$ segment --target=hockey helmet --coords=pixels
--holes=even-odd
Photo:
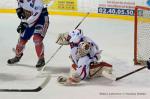
[[[71,32],[69,34],[71,38],[70,37],[70,42],[77,43],[79,43],[82,37],[83,37],[83,33],[81,29],[76,29]]]

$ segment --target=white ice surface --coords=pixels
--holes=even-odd
[[[93,79],[89,81],[82,81],[81,85],[68,87],[59,85],[56,80],[59,75],[63,74],[67,74],[69,71],[69,67],[71,63],[68,57],[69,55],[69,47],[63,46],[57,54],[47,65],[46,70],[52,73],[52,77],[48,85],[41,92],[35,93],[4,93],[0,92],[0,99],[61,99],[120,99],[133,99],[134,96],[137,99],[144,99],[142,98],[148,99],[150,95],[149,93],[150,91],[150,72],[146,69],[134,74],[119,81],[115,82],[110,81],[105,78],[101,78]],[[133,66],[133,35],[134,29],[133,22],[118,20],[109,19],[101,18],[87,18],[81,26],[79,27],[83,29],[85,35],[89,36],[91,38],[104,50],[102,56],[102,60],[106,61],[112,64],[114,69],[113,74],[117,76],[120,76],[133,70],[139,68],[139,66]],[[26,47],[23,58],[18,64],[22,65],[8,66],[7,63],[8,59],[14,56],[12,49],[16,45],[19,34],[15,31],[19,23],[17,16],[13,14],[0,14],[0,88],[35,88],[45,79],[41,78],[36,78],[37,72],[34,65],[36,64],[37,60],[36,54],[34,48],[34,44],[31,38]],[[47,34],[44,40],[45,46],[45,56],[47,60],[55,52],[59,45],[55,44],[57,37],[58,33],[68,32],[75,28],[75,27],[82,18],[82,17],[53,16],[52,16],[50,16],[50,26],[48,30]],[[138,93],[142,93],[145,95],[134,95]]]

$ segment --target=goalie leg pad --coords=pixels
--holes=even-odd
[[[91,61],[91,58],[90,60],[88,56],[84,56],[84,57],[79,58],[78,62],[78,66],[76,72],[77,70],[77,72],[80,76],[80,77],[82,80],[87,78],[89,75],[89,69]]]
[[[102,71],[102,76],[108,79],[115,81],[116,79],[116,77],[111,73],[109,72],[111,71],[105,70]]]
[[[105,62],[99,62],[101,63],[97,63],[91,64],[89,74],[90,74],[89,77],[92,78],[104,76],[102,74],[103,71],[109,72],[107,73],[111,74],[112,72],[112,65]]]
[[[71,68],[70,69],[70,76],[72,76],[72,74],[76,73],[77,67],[77,65],[76,64],[72,64]]]

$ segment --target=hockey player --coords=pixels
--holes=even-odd
[[[18,4],[18,9],[17,7],[16,12],[18,16],[18,17],[21,21],[20,25],[18,26],[17,31],[20,35],[18,43],[17,42],[15,53],[16,53],[15,57],[12,58],[8,60],[8,64],[13,64],[20,61],[20,60],[23,55],[23,49],[24,49],[26,44],[31,37],[33,36],[33,40],[35,44],[35,47],[36,53],[38,57],[38,61],[36,65],[37,68],[40,68],[45,65],[44,53],[44,49],[43,40],[45,36],[49,25],[49,21],[48,12],[46,7],[44,7],[42,0],[17,0]]]
[[[104,62],[98,63],[98,62],[100,59],[102,50],[100,50],[98,46],[89,38],[83,35],[83,33],[81,29],[76,29],[69,33],[65,33],[59,34],[59,35],[58,39],[56,43],[57,43],[61,45],[70,45],[71,51],[70,57],[73,63],[71,67],[70,75],[69,77],[59,76],[58,78],[58,82],[62,84],[70,85],[79,83],[80,81],[85,79],[87,78],[91,78],[99,76],[103,76],[109,78],[109,79],[113,79],[112,70],[112,65],[108,64]]]

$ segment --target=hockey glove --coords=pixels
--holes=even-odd
[[[17,8],[16,11],[18,18],[23,19],[25,19],[25,14],[23,10],[23,8]]]
[[[60,33],[57,39],[56,43],[60,45],[68,45],[69,43],[68,36],[69,38],[68,33]]]
[[[18,34],[19,33],[23,33],[28,26],[29,25],[25,22],[21,22],[17,29]]]

